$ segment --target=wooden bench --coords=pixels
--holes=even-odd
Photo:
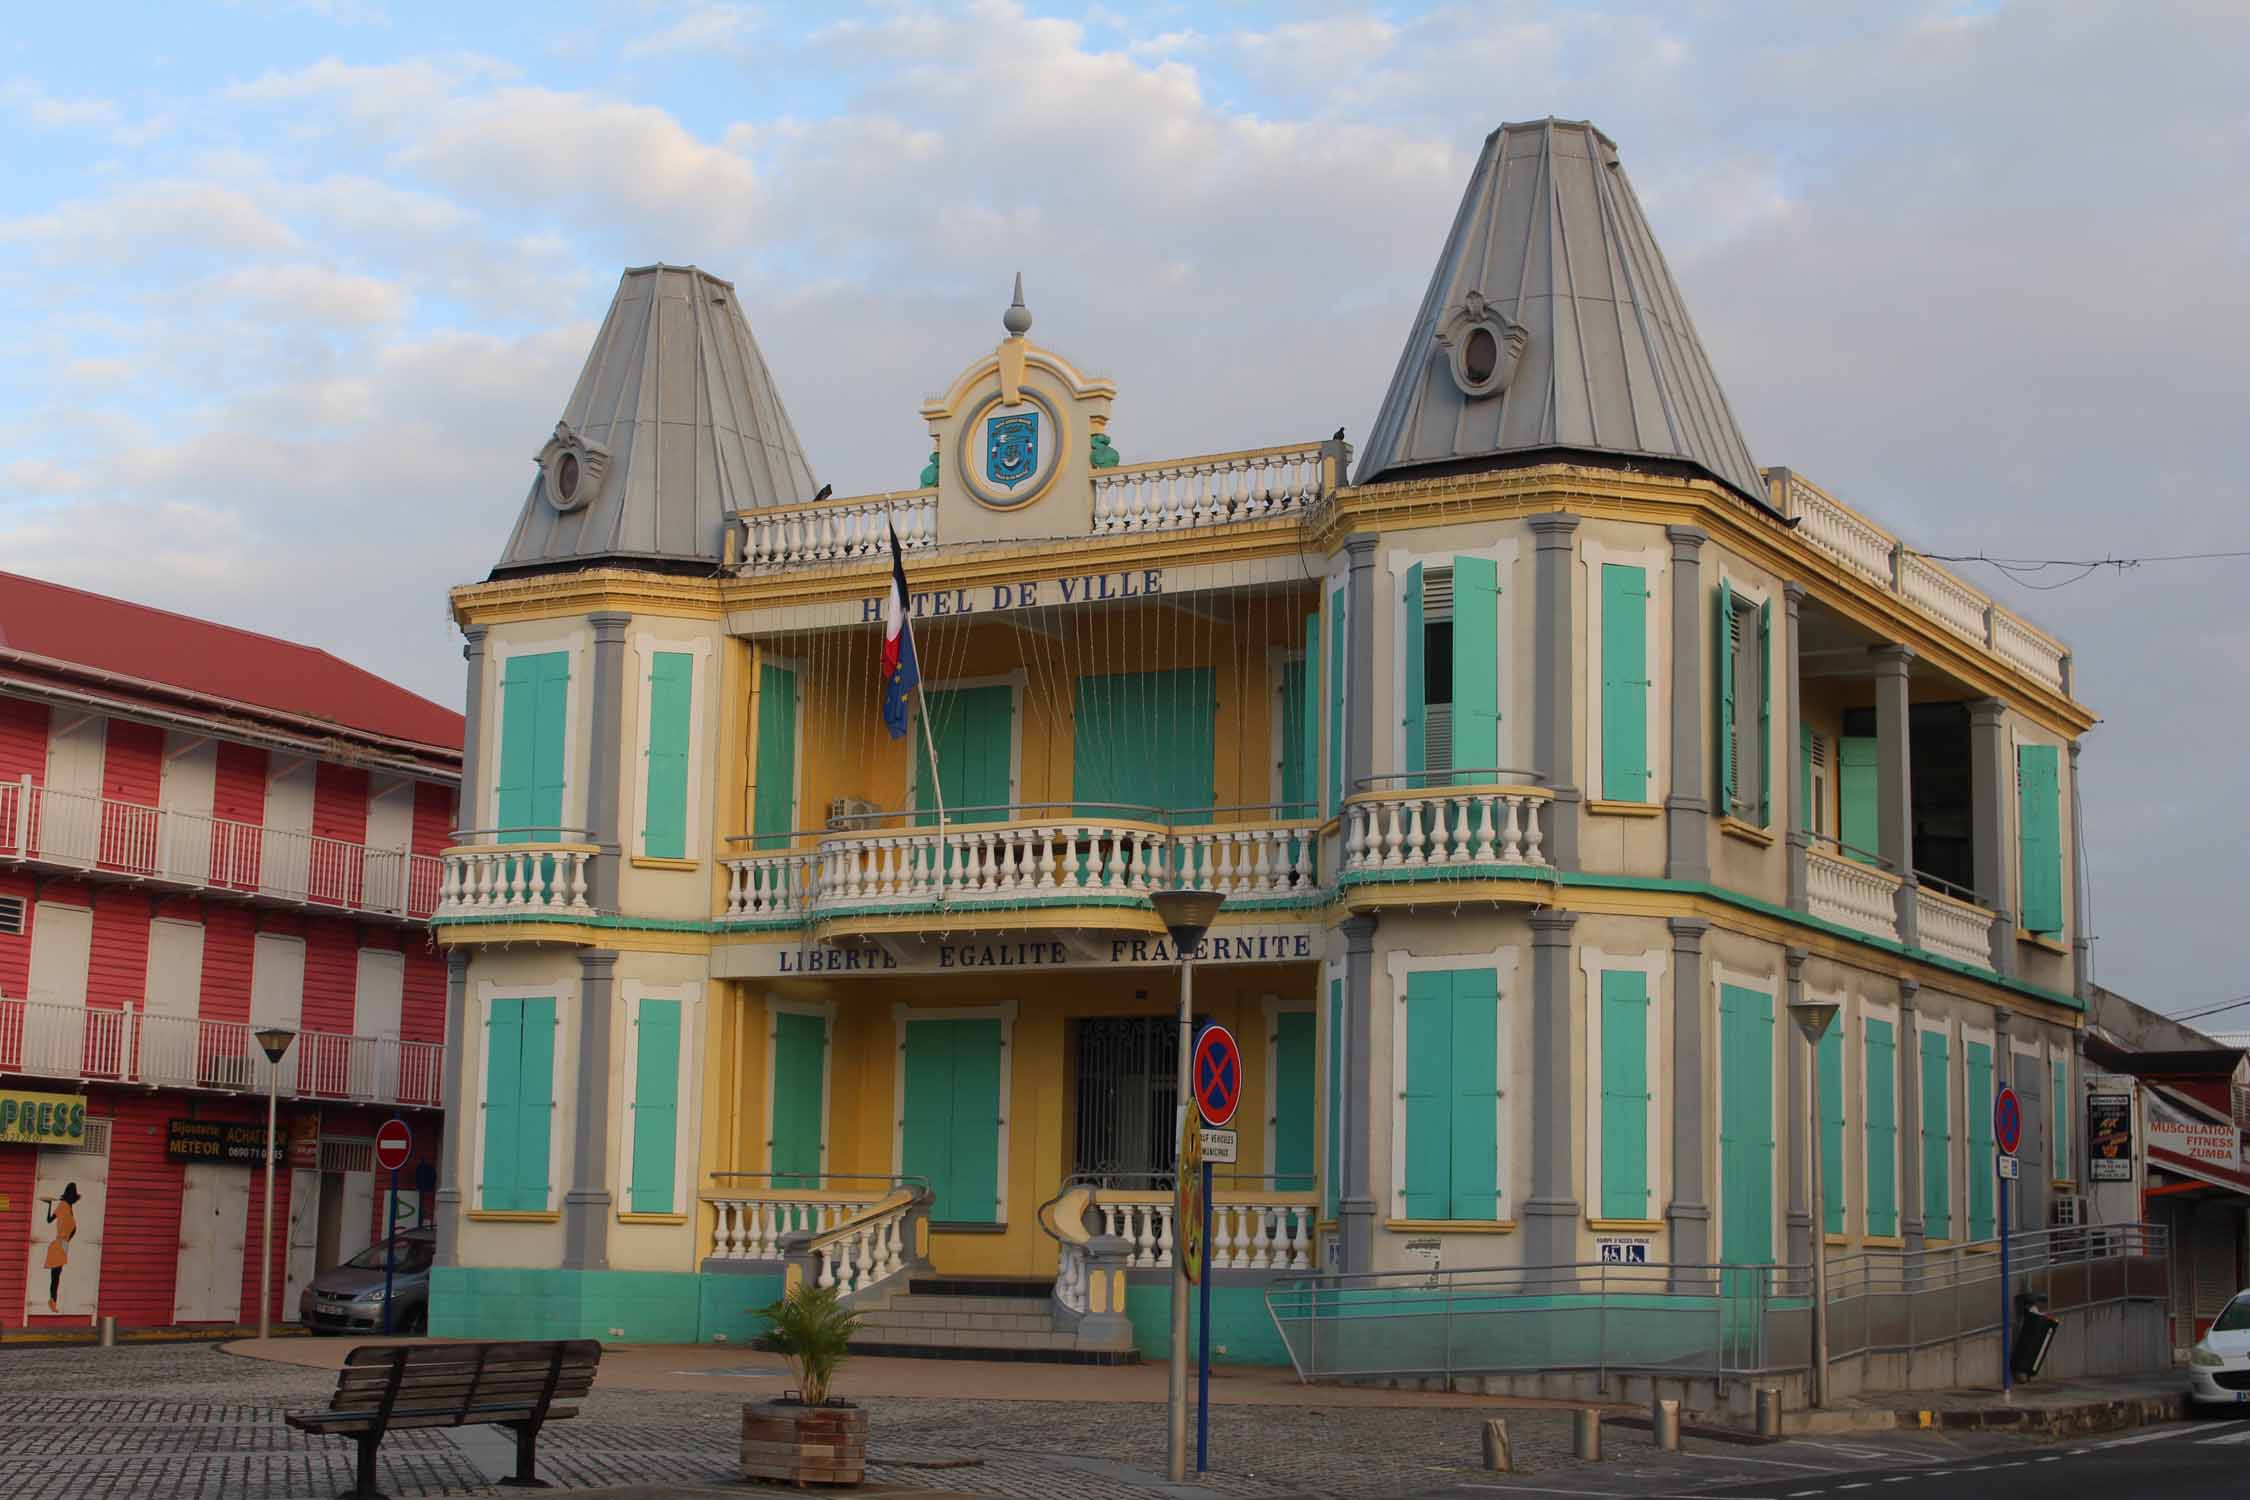
[[[547,1487],[535,1474],[537,1436],[544,1422],[576,1416],[577,1402],[589,1393],[603,1348],[596,1340],[472,1344],[367,1345],[349,1351],[328,1409],[285,1416],[287,1425],[312,1434],[351,1437],[358,1443],[357,1482],[340,1500],[385,1500],[376,1485],[375,1452],[387,1431],[411,1428],[450,1428],[484,1424],[511,1427],[517,1440],[517,1470],[503,1485]]]

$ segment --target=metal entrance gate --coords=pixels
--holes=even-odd
[[[1074,1173],[1105,1186],[1140,1189],[1154,1185],[1167,1190],[1176,1164],[1177,1021],[1169,1017],[1115,1018],[1086,1018],[1077,1021],[1076,1104]]]

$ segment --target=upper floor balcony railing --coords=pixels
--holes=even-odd
[[[1952,632],[1987,649],[2037,681],[2058,692],[2067,692],[2065,665],[2069,653],[2062,643],[1994,603],[1990,598],[1904,545],[1898,538],[1799,475],[1789,472],[1779,500],[1785,515],[1798,523],[1802,539],[1863,579],[1906,600]]]
[[[1179,811],[1100,804],[1033,804],[1003,807],[951,809],[942,830],[934,812],[881,813],[840,820],[830,829],[733,840],[754,850],[728,858],[727,918],[731,921],[797,922],[846,912],[967,906],[1139,905],[1150,891],[1189,881],[1226,893],[1230,908],[1296,904],[1319,897],[1318,822],[1298,807],[1266,806]]]
[[[518,915],[591,915],[594,909],[588,898],[588,866],[599,850],[589,831],[546,827],[510,829],[457,830],[455,836],[470,841],[444,850],[434,917],[441,920]]]
[[[130,1004],[118,1008],[0,997],[0,1074],[236,1093],[264,1093],[268,1065],[251,1023],[155,1013]],[[443,1044],[307,1030],[300,1032],[280,1065],[279,1094],[294,1099],[437,1107],[442,1101]]]
[[[1806,893],[1810,915],[1888,941],[1901,941],[1898,896],[1906,882],[1878,854],[1823,838],[1806,850]],[[1930,953],[1979,967],[1989,967],[1995,912],[1975,902],[1974,895],[1925,872],[1916,871],[1912,895],[1919,946]]]
[[[1361,779],[1346,801],[1342,864],[1345,881],[1461,877],[1499,866],[1544,867],[1542,809],[1552,800],[1549,790],[1530,784],[1539,778],[1530,773],[1500,768],[1394,774]]]
[[[1327,460],[1334,456],[1340,475],[1349,457],[1348,444],[1306,443],[1096,469],[1091,476],[1091,534],[1102,536],[1240,523],[1309,511],[1331,490]],[[903,551],[921,551],[940,546],[937,489],[927,488],[788,505],[739,513],[742,566],[751,570],[872,560],[887,556],[891,530],[895,528]]]
[[[248,896],[303,906],[336,908],[358,914],[424,920],[438,907],[440,865],[435,857],[37,785],[27,778],[0,784],[0,861],[37,864],[102,877]]]

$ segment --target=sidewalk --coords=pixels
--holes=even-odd
[[[2186,1414],[2185,1372],[2169,1370],[2151,1375],[2039,1380],[2015,1387],[2005,1398],[1997,1386],[1926,1392],[1880,1392],[1847,1399],[1827,1409],[1784,1413],[1781,1430],[1790,1436],[1901,1429],[2002,1430],[2059,1437],[2072,1437],[2180,1419]]]

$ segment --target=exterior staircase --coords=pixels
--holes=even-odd
[[[1083,1341],[1075,1330],[1055,1322],[1053,1279],[957,1278],[930,1275],[906,1277],[904,1287],[885,1296],[881,1287],[853,1304],[864,1316],[850,1347],[855,1354],[900,1357],[1077,1364],[1137,1364],[1139,1351]]]

